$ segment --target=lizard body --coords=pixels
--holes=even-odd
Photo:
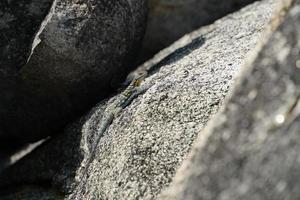
[[[120,95],[114,102],[105,109],[103,118],[101,123],[97,131],[100,136],[104,133],[112,122],[115,117],[127,106],[131,103],[134,98],[140,94],[145,92],[148,88],[149,87],[141,87],[141,84],[145,77],[145,75],[144,75],[134,78],[134,79],[129,85]],[[92,149],[97,146],[99,138],[101,138],[102,137],[98,137],[96,141],[92,147]]]
[[[96,153],[97,147],[103,134],[105,133],[113,121],[123,109],[129,105],[132,101],[135,98],[149,89],[150,85],[145,85],[147,84],[142,85],[142,83],[147,76],[147,73],[143,73],[136,76],[127,87],[112,104],[108,105],[104,112],[99,128],[97,130],[97,136],[96,140],[92,143],[91,148],[91,154],[86,164],[87,167],[83,173],[83,177],[86,177],[86,174],[88,170],[88,168],[90,164],[94,159]],[[84,184],[85,181],[81,181],[80,184]]]
[[[120,95],[114,102],[105,109],[101,124],[97,130],[98,136],[96,140],[93,144],[91,148],[92,150],[92,154],[90,158],[93,159],[96,149],[101,137],[108,128],[116,116],[126,107],[131,103],[133,99],[137,97],[139,95],[145,92],[149,87],[142,87],[141,84],[145,78],[147,74],[142,74],[133,79],[133,80],[129,85]]]

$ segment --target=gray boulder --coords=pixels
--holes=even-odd
[[[16,194],[22,193],[28,185],[37,185],[44,183],[45,187],[50,192],[54,190],[65,195],[64,199],[127,199],[155,199],[162,189],[169,184],[177,168],[188,152],[194,140],[210,118],[218,111],[230,87],[234,81],[233,77],[239,72],[248,52],[255,47],[265,26],[269,23],[273,11],[277,4],[277,0],[266,0],[249,6],[240,11],[222,19],[211,25],[200,29],[186,36],[145,64],[137,71],[142,71],[148,68],[157,69],[141,84],[151,86],[145,93],[138,96],[128,107],[124,108],[107,128],[104,133],[100,132],[105,116],[112,111],[111,106],[120,95],[115,96],[98,104],[92,111],[78,122],[71,125],[66,129],[65,133],[49,140],[30,154],[8,169],[0,177],[0,191],[9,191]],[[36,189],[29,188],[29,192]]]
[[[149,14],[146,33],[143,43],[143,48],[140,55],[139,62],[147,60],[160,50],[168,46],[172,43],[177,40],[185,34],[197,29],[202,26],[207,25],[227,14],[235,11],[256,0],[229,0],[225,1],[215,0],[149,0]]]
[[[143,35],[146,17],[146,5],[145,0],[119,0],[115,1],[101,0],[84,1],[80,0],[56,0],[52,11],[42,25],[40,30],[36,37],[29,61],[20,69],[16,75],[1,80],[0,89],[0,141],[5,143],[9,141],[30,142],[56,133],[63,128],[66,124],[85,112],[93,106],[101,99],[114,90],[123,79],[131,68],[130,64],[139,48],[140,41]]]
[[[292,7],[288,9],[292,1],[286,0],[283,5],[278,16],[274,19],[272,28],[276,29],[277,23],[282,20],[280,16],[287,11],[284,21],[270,39],[257,54],[254,60],[247,65],[233,92],[220,113],[211,121],[205,130],[201,132],[190,154],[179,170],[171,186],[161,199],[179,200],[225,200],[230,199],[265,200],[299,199],[300,195],[299,187],[300,161],[299,157],[300,145],[300,139],[299,135],[300,127],[300,63],[299,59],[300,45],[300,0],[295,0]]]

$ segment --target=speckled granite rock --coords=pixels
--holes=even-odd
[[[202,26],[209,24],[225,15],[238,9],[256,0],[229,0],[225,1],[215,0],[149,0],[149,14],[146,32],[140,57],[139,62],[143,61],[151,57],[160,50],[168,46],[172,43],[177,40],[185,34],[197,29]]]
[[[3,87],[0,83],[0,125],[0,142],[6,142],[10,140],[24,142],[33,141],[55,133],[75,118],[92,107],[102,98],[114,89],[123,79],[126,74],[130,69],[130,64],[139,46],[143,33],[146,17],[146,0],[92,0],[88,1],[76,0],[56,0],[52,11],[49,15],[49,20],[45,21],[35,42],[31,57],[27,64],[21,68],[15,76],[0,81],[6,83]]]
[[[248,65],[230,98],[226,103],[221,113],[217,115],[199,136],[193,148],[191,153],[178,172],[171,187],[162,199],[179,200],[227,200],[231,199],[264,200],[299,199],[300,195],[299,187],[300,161],[299,157],[300,145],[300,61],[300,0],[295,0],[294,4],[288,12],[284,21],[259,53],[255,60]],[[281,11],[286,11],[291,0],[286,0],[286,5]]]
[[[48,187],[62,192],[66,195],[65,199],[147,199],[154,199],[171,180],[179,163],[183,160],[195,138],[205,125],[208,120],[215,114],[221,105],[233,81],[233,77],[238,73],[248,52],[255,47],[276,5],[277,0],[267,0],[249,6],[239,12],[224,18],[209,26],[198,30],[191,34],[186,36],[143,66],[141,67],[146,69],[150,65],[161,66],[160,70],[145,80],[144,84],[149,84],[153,86],[142,95],[138,96],[128,107],[124,109],[108,128],[104,135],[99,135],[99,127],[105,110],[119,95],[102,102],[79,122],[72,125],[62,134],[46,143],[3,173],[0,179],[0,188],[6,187],[17,193],[19,189],[13,185],[47,183]],[[102,137],[96,147],[94,158],[91,160],[93,143],[98,137]],[[30,173],[34,169],[35,174]]]

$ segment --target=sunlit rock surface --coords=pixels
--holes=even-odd
[[[4,172],[0,178],[0,191],[8,191],[3,188],[9,188],[15,195],[24,193],[24,188],[28,191],[27,185],[44,183],[45,187],[52,194],[53,190],[64,195],[64,199],[127,199],[155,199],[162,189],[168,186],[177,168],[188,152],[194,140],[210,118],[217,112],[233,82],[235,76],[240,70],[248,52],[255,47],[277,4],[277,0],[266,0],[251,5],[234,14],[228,16],[207,27],[198,30],[186,36],[145,64],[138,71],[152,66],[160,68],[142,83],[152,85],[145,93],[139,96],[115,118],[103,135],[98,131],[104,115],[112,110],[107,109],[118,95],[100,103],[88,114],[77,123],[69,126],[64,133],[48,141],[29,155]],[[39,188],[30,187],[29,191],[39,190]],[[100,136],[100,140],[93,150],[95,142]]]
[[[300,48],[300,0],[295,0],[293,5],[289,10],[288,8],[291,1],[287,0],[274,21],[274,30],[280,19],[280,15],[287,11],[287,14],[283,22],[258,54],[254,60],[248,64],[229,99],[225,104],[222,112],[218,114],[200,134],[190,154],[179,170],[170,188],[166,191],[161,199],[168,200],[225,200],[230,199],[265,200],[299,199],[300,195],[299,186],[300,162],[299,155],[300,139],[299,135],[300,127]]]

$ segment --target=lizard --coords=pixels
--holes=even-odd
[[[114,102],[105,109],[100,126],[97,130],[99,136],[103,135],[104,133],[117,115],[126,107],[131,103],[134,98],[143,93],[150,87],[148,86],[141,86],[141,84],[144,80],[147,75],[146,73],[143,73],[134,78],[128,86],[119,96]],[[96,147],[98,144],[101,137],[98,137],[94,144],[92,146],[92,150],[96,149]]]
[[[109,105],[108,105],[103,114],[101,122],[98,128],[97,129],[97,137],[91,145],[90,150],[91,148],[91,153],[89,158],[88,159],[86,164],[87,168],[83,171],[82,176],[82,177],[86,177],[87,172],[89,166],[94,159],[96,153],[97,147],[103,134],[105,133],[113,121],[123,109],[129,105],[132,101],[135,98],[139,95],[142,94],[150,88],[150,85],[144,84],[142,85],[143,82],[148,75],[147,71],[142,72],[144,73],[140,73],[134,77],[130,83],[125,89],[124,91],[120,93],[116,100]],[[81,181],[80,184],[84,184],[84,181]]]
[[[171,59],[174,54],[179,54],[186,51],[186,49],[193,49],[204,43],[204,39],[202,37],[193,39],[188,46],[181,47],[163,58],[159,61],[151,64],[139,67],[128,75],[123,85],[125,89],[111,104],[107,106],[102,117],[101,123],[97,129],[97,137],[91,145],[91,153],[86,165],[87,167],[83,173],[83,177],[85,177],[88,170],[89,165],[94,159],[98,145],[102,136],[107,130],[113,121],[119,114],[122,110],[128,106],[133,100],[135,98],[141,94],[145,93],[153,84],[151,81],[148,83],[144,83],[145,79],[151,76],[157,72],[164,65],[169,63],[173,59]],[[84,184],[84,180],[79,183]]]

